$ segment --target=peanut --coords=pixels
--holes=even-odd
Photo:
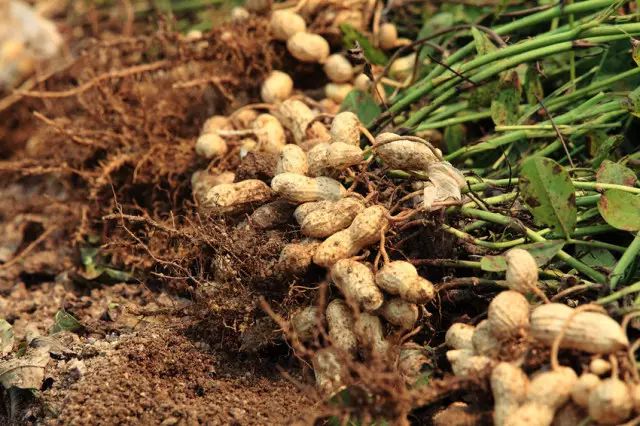
[[[330,99],[339,104],[341,104],[349,93],[353,90],[353,86],[348,83],[329,83],[325,85],[325,96]]]
[[[384,207],[377,205],[365,209],[357,215],[351,225],[347,229],[337,232],[325,240],[320,246],[313,259],[315,263],[321,266],[328,267],[332,265],[339,260],[354,256],[364,248],[380,240],[380,231],[387,226],[388,222],[386,217],[387,211]]]
[[[523,294],[529,294],[531,290],[537,286],[538,278],[538,268],[534,257],[527,251],[523,249],[515,248],[508,251],[504,256],[507,262],[506,281],[508,287],[512,290],[517,291]]]
[[[417,55],[414,53],[409,55],[401,57],[395,60],[391,65],[389,69],[389,76],[394,79],[401,81],[405,80],[412,75],[414,67],[416,64],[416,59]]]
[[[228,150],[227,142],[221,137],[214,133],[205,133],[198,137],[195,146],[195,150],[197,154],[205,158],[209,159],[224,156]]]
[[[328,57],[323,67],[325,73],[330,80],[335,83],[345,83],[350,81],[353,76],[353,67],[347,58],[340,54],[333,54]]]
[[[274,113],[284,127],[288,129],[292,134],[296,144],[300,144],[306,140],[307,134],[307,130],[315,115],[308,106],[299,100],[290,99],[279,104],[277,109]]]
[[[372,272],[368,266],[354,260],[348,259],[343,259],[336,262],[331,269],[331,279],[337,286],[348,301],[352,301],[359,304],[365,311],[373,311],[379,308],[383,302],[383,296],[379,289],[375,284]]]
[[[354,322],[351,310],[347,304],[343,300],[335,299],[328,304],[325,314],[330,338],[333,346],[340,349],[345,352],[354,356],[357,350],[357,340],[354,329]]]
[[[361,312],[355,322],[355,326],[356,336],[361,345],[371,351],[374,356],[384,357],[387,353],[390,347],[389,342],[385,339],[382,324],[379,318],[375,315],[370,314],[366,312]]]
[[[280,153],[276,167],[275,175],[286,173],[293,173],[301,175],[305,175],[308,171],[307,155],[299,146],[292,144],[285,145]]]
[[[439,161],[429,147],[422,143],[403,139],[391,142],[385,143],[386,141],[399,136],[392,133],[382,133],[376,137],[376,143],[381,144],[377,149],[377,154],[384,162],[386,166],[393,169],[410,170],[426,170],[431,164]]]
[[[360,142],[360,122],[357,116],[352,112],[347,111],[337,114],[333,119],[330,130],[331,140],[332,143],[340,142],[356,146],[359,146]]]
[[[296,206],[285,200],[275,200],[256,209],[249,218],[249,223],[259,229],[270,229],[288,222]]]
[[[257,136],[259,149],[269,153],[278,154],[286,143],[286,139],[284,129],[276,117],[269,114],[260,114],[254,121],[252,126]]]
[[[343,379],[345,375],[345,371],[344,366],[333,347],[329,347],[318,350],[313,356],[312,361],[317,387],[322,393],[328,396],[338,392],[343,386]]]
[[[520,293],[513,291],[503,291],[496,296],[489,305],[488,312],[488,325],[494,335],[501,338],[506,337],[506,338],[525,333],[529,330],[529,304],[526,298]]]
[[[260,204],[269,200],[272,196],[272,191],[265,183],[259,180],[251,179],[240,182],[221,184],[209,189],[204,196],[202,203],[202,207],[206,209],[210,209],[214,212],[225,213],[229,213],[236,212],[245,208],[251,204]]]
[[[395,47],[398,39],[397,29],[395,25],[391,23],[385,23],[380,26],[378,35],[379,41],[379,45],[381,49],[386,50],[391,49]]]
[[[303,18],[298,14],[290,10],[277,10],[272,13],[270,21],[270,28],[275,40],[286,41],[295,34],[306,31],[306,24]]]
[[[281,102],[289,98],[293,89],[293,81],[289,75],[280,71],[274,70],[266,78],[261,87],[261,97],[264,102],[273,103]]]
[[[204,134],[209,133],[214,133],[219,130],[229,130],[233,128],[230,121],[228,117],[219,115],[214,115],[207,119],[203,125],[202,132],[200,132]]]
[[[499,354],[501,346],[500,342],[492,332],[490,324],[488,320],[482,320],[475,328],[472,338],[473,347],[476,354],[491,357],[489,358],[494,358]]]
[[[380,309],[380,313],[384,319],[393,325],[399,327],[404,330],[409,330],[413,329],[419,317],[419,310],[417,305],[406,301],[400,298],[392,298],[384,303]]]
[[[325,143],[316,145],[308,152],[309,168],[309,174],[312,176],[320,176],[330,174],[334,171],[339,171],[345,168],[358,164],[363,161],[363,151],[357,146],[352,145],[340,142],[330,144]]]
[[[431,282],[419,276],[415,267],[410,263],[403,261],[394,261],[386,264],[380,269],[376,275],[376,282],[378,286],[392,295],[396,295],[409,302],[420,304],[426,303],[433,299],[435,292]]]
[[[571,397],[574,403],[583,408],[587,408],[589,403],[589,397],[591,393],[601,382],[600,378],[594,374],[588,373],[583,373],[578,379],[572,388],[571,393]]]
[[[544,344],[551,345],[562,329],[566,327],[565,333],[559,347],[577,349],[587,352],[604,354],[614,352],[629,346],[627,337],[619,324],[607,315],[594,312],[580,312],[574,315],[569,322],[567,321],[572,314],[573,309],[565,305],[554,303],[549,303],[535,308],[531,315],[531,335]]]
[[[616,425],[621,423],[631,415],[633,404],[628,386],[622,381],[616,378],[609,378],[604,380],[594,388],[589,397],[588,406],[588,413],[591,418],[600,424],[611,425]]]
[[[490,379],[491,387],[495,403],[493,417],[495,426],[503,426],[508,418],[513,415],[513,413],[526,399],[529,383],[528,377],[521,369],[509,363],[501,362],[493,369]]]
[[[334,234],[348,227],[353,221],[357,214],[364,210],[364,204],[358,199],[351,197],[347,197],[336,201],[322,201],[311,203],[306,203],[299,206],[294,213],[294,217],[299,224],[303,234],[310,237],[319,238],[324,238]]]
[[[472,350],[464,349],[446,351],[446,356],[452,367],[454,375],[462,377],[478,375],[485,372],[493,361],[488,357],[475,355]]]
[[[291,36],[287,41],[287,48],[291,55],[302,62],[323,63],[329,56],[330,50],[328,42],[321,36],[305,32],[298,32]]]
[[[296,203],[302,203],[323,200],[338,200],[346,194],[346,191],[339,181],[326,177],[311,178],[288,172],[276,175],[272,180],[271,184],[272,190],[286,200]]]
[[[405,380],[405,383],[410,386],[414,384],[420,377],[423,365],[427,364],[429,360],[427,351],[423,347],[413,343],[404,343],[400,349],[398,364],[398,370]]]
[[[312,262],[312,259],[319,245],[318,240],[304,239],[299,242],[287,244],[281,251],[277,265],[278,271],[285,275],[302,275],[307,272]]]
[[[445,336],[445,344],[452,349],[468,349],[473,350],[473,346],[472,337],[476,328],[472,325],[461,323],[454,323],[448,329]]]
[[[607,361],[601,358],[595,358],[590,362],[589,366],[589,370],[594,374],[599,376],[603,375],[607,373],[611,370],[611,364]]]
[[[292,327],[300,341],[305,342],[312,340],[315,334],[315,331],[317,327],[318,309],[316,306],[311,306],[301,309],[292,316],[290,321]]]

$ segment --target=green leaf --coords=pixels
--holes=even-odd
[[[362,123],[366,126],[370,124],[381,113],[381,109],[370,94],[354,89],[346,96],[340,107],[340,111],[349,111],[354,112]]]
[[[607,223],[615,228],[632,232],[640,231],[640,195],[636,195],[623,190],[613,189],[609,189],[604,192],[598,203],[598,210]]]
[[[632,50],[632,57],[636,65],[640,66],[640,41],[632,38],[631,40]]]
[[[610,270],[614,268],[617,262],[616,258],[611,253],[609,250],[604,249],[596,247],[589,247],[588,250],[583,250],[579,256],[580,260],[587,265],[592,267],[605,268]]]
[[[533,105],[538,104],[538,99],[544,99],[544,93],[541,81],[538,72],[534,66],[528,66],[525,76],[524,84],[526,97],[528,104]]]
[[[482,270],[489,272],[496,272],[505,271],[507,268],[507,264],[506,259],[502,256],[496,256],[486,255],[481,258],[480,264]]]
[[[574,229],[577,218],[577,213],[574,188],[568,173],[561,165],[550,159],[542,157],[531,157],[523,162],[520,175],[519,186],[523,199],[531,212],[537,224],[548,226],[568,237]]]
[[[490,105],[492,121],[497,125],[507,125],[516,124],[518,119],[518,107],[520,103],[520,94],[515,86],[511,86],[502,89],[499,91],[493,100]]]
[[[497,48],[491,41],[485,32],[478,30],[475,26],[471,28],[471,30],[473,36],[476,49],[478,56],[482,56],[486,54],[497,50]]]
[[[383,51],[373,46],[373,45],[368,38],[351,25],[347,23],[339,24],[343,35],[343,45],[348,49],[353,48],[356,41],[359,43],[367,60],[371,63],[378,65],[387,65],[388,59]]]
[[[609,160],[604,160],[597,172],[596,177],[598,183],[607,183],[630,186],[634,186],[637,181],[637,176],[632,170],[621,164],[613,162]]]
[[[565,243],[563,240],[549,240],[545,241],[522,245],[517,247],[528,251],[534,258],[539,267],[543,266],[549,262],[560,251],[561,251]]]
[[[595,132],[587,136],[590,138],[590,145],[595,145],[595,152],[592,164],[594,168],[599,167],[605,159],[609,158],[617,148],[624,140],[624,135],[613,135],[607,138],[605,133],[603,139],[600,132]]]
[[[0,355],[4,356],[8,354],[12,351],[14,343],[14,333],[11,325],[4,319],[0,319]]]
[[[67,312],[63,310],[59,310],[55,315],[54,320],[54,324],[50,331],[50,334],[54,334],[63,331],[75,331],[83,327],[82,325],[77,319]]]

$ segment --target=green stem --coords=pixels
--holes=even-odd
[[[620,299],[625,296],[633,293],[640,292],[640,281],[630,285],[622,289],[612,293],[604,297],[597,299],[594,303],[601,305],[605,305],[611,303]]]
[[[453,118],[437,121],[429,121],[422,124],[416,129],[417,132],[426,130],[431,129],[435,129],[439,128],[446,127],[471,121],[476,121],[492,117],[491,116],[491,111],[484,111],[480,112],[472,113]]]
[[[462,240],[478,246],[484,247],[497,250],[502,250],[522,244],[524,244],[526,240],[525,238],[521,238],[514,240],[502,242],[492,242],[486,241],[476,238],[471,235],[443,223],[442,228],[443,230],[453,235]]]
[[[637,233],[634,239],[621,257],[611,273],[610,278],[610,289],[613,291],[623,278],[628,268],[634,263],[640,252],[640,233]]]
[[[569,244],[580,245],[605,249],[619,252],[624,253],[626,249],[625,247],[599,241],[593,240],[584,240],[570,239],[566,241],[568,245]]]
[[[517,222],[512,218],[495,213],[471,208],[462,208],[460,210],[463,214],[492,222],[508,226],[513,225],[524,229],[527,236],[534,242],[542,242],[547,240],[534,231]],[[569,254],[561,250],[557,253],[557,257],[578,271],[582,273],[598,283],[602,283],[606,282],[606,277],[602,274],[585,264],[574,258]]]
[[[598,191],[609,189],[616,189],[635,194],[640,194],[640,188],[623,185],[606,183],[592,182],[588,182],[572,180],[575,189],[584,189]],[[469,184],[472,191],[481,191],[491,187],[503,187],[518,184],[518,178],[495,179],[484,179],[482,182]]]
[[[609,233],[616,230],[616,229],[607,224],[602,224],[598,225],[593,225],[574,229],[574,230],[571,234],[572,237],[591,236],[601,234]],[[564,234],[552,232],[546,235],[549,239],[561,239],[565,238]]]

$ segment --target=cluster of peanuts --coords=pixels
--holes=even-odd
[[[378,269],[364,260],[363,253],[379,243],[394,221],[387,208],[345,186],[346,178],[353,180],[355,169],[377,160],[389,168],[427,173],[432,166],[443,163],[441,152],[422,139],[383,133],[374,138],[351,112],[337,112],[326,102],[316,103],[294,93],[292,79],[283,72],[275,71],[262,83],[261,96],[265,103],[242,108],[227,116],[213,116],[206,121],[194,148],[199,156],[213,160],[239,152],[241,157],[252,151],[276,155],[277,163],[271,179],[247,179],[238,181],[232,172],[214,174],[205,170],[196,172],[192,178],[194,196],[202,213],[235,216],[248,213],[248,218],[238,225],[269,229],[295,221],[299,227],[301,238],[285,246],[280,254],[277,269],[283,276],[303,276],[312,264],[323,267],[342,297],[331,299],[322,313],[317,306],[306,307],[291,315],[290,322],[297,338],[304,343],[312,339],[319,323],[328,329],[328,346],[315,352],[312,361],[318,387],[324,394],[332,394],[344,386],[344,357],[355,359],[370,356],[386,357],[392,353],[408,385],[414,382],[427,359],[424,348],[409,342],[398,344],[391,337],[414,329],[426,304],[435,297],[433,283],[419,275],[415,267],[409,262],[384,258],[384,265]],[[279,10],[271,14],[272,31],[277,39],[285,41],[291,54],[299,60],[321,63],[333,85],[348,84],[356,72],[344,55],[329,55],[329,45],[321,36],[305,32],[304,20],[291,11]],[[295,22],[299,23],[296,31],[286,31],[277,25],[291,26]],[[326,89],[329,101],[338,102],[342,99],[329,96],[331,85]],[[370,144],[361,148],[361,138],[364,134]]]
[[[611,355],[629,348],[629,341],[621,325],[604,313],[575,309],[559,303],[547,303],[531,308],[525,295],[531,292],[538,279],[535,259],[524,249],[511,249],[505,256],[508,265],[506,283],[509,289],[498,294],[489,305],[487,318],[475,326],[459,323],[453,324],[447,332],[445,342],[450,349],[446,354],[456,376],[489,376],[495,402],[493,423],[498,426],[551,425],[576,425],[588,416],[598,424],[608,425],[619,424],[628,419],[633,413],[640,414],[640,389],[634,380],[619,380],[616,358]],[[515,337],[525,344],[534,343],[552,348],[564,348],[590,353],[593,357],[589,365],[579,377],[573,369],[553,362],[551,370],[534,372],[530,379],[520,367],[523,361],[523,352],[505,351],[505,343]],[[610,355],[611,362],[603,359],[604,355]],[[609,373],[609,378],[600,378]]]
[[[228,171],[214,176],[206,171],[196,172],[191,180],[194,194],[202,212],[226,215],[236,215],[249,212],[248,220],[238,225],[270,229],[293,220],[298,224],[302,238],[285,246],[280,254],[278,270],[287,276],[302,276],[312,264],[328,269],[330,280],[344,298],[330,300],[325,312],[319,313],[317,306],[309,306],[292,315],[291,322],[297,338],[304,342],[313,337],[319,318],[325,319],[331,345],[317,352],[312,360],[319,389],[329,395],[342,387],[345,364],[339,362],[340,357],[374,353],[381,358],[394,349],[399,356],[398,367],[409,383],[416,378],[422,364],[427,361],[423,348],[410,343],[395,348],[385,336],[385,328],[401,332],[412,331],[420,317],[422,306],[432,300],[435,294],[433,284],[421,276],[410,262],[389,259],[378,271],[358,257],[369,248],[377,244],[391,225],[392,218],[385,206],[373,203],[361,194],[347,189],[340,180],[345,171],[368,162],[366,152],[360,146],[361,131],[366,131],[355,114],[345,111],[334,116],[329,127],[313,119],[320,114],[296,98],[274,104],[273,115],[253,113],[253,122],[246,123],[248,109],[228,117],[214,116],[205,123],[202,136],[196,141],[196,152],[210,159],[228,150],[224,135],[237,135],[238,127],[248,126],[256,138],[251,149],[276,154],[278,159],[270,185],[260,179],[248,179],[236,182],[234,174]],[[388,166],[401,169],[427,170],[429,166],[440,161],[437,151],[416,140],[409,140],[391,133],[381,133],[367,149]],[[203,138],[219,143],[222,149],[213,156],[204,148]]]
[[[300,6],[284,9],[272,10],[269,1],[248,1],[244,7],[237,7],[232,10],[232,20],[239,21],[248,18],[252,12],[264,14],[269,13],[270,28],[274,39],[285,43],[289,53],[300,62],[321,64],[329,81],[324,87],[325,99],[321,100],[329,111],[337,111],[339,105],[354,88],[364,92],[371,91],[376,102],[386,102],[385,82],[390,87],[403,87],[402,80],[410,78],[416,58],[415,54],[402,57],[393,62],[389,70],[389,78],[382,78],[383,83],[378,83],[374,91],[371,87],[372,83],[369,77],[363,73],[361,65],[353,65],[343,53],[331,53],[331,45],[326,38],[309,30],[307,23],[313,16],[335,28],[345,22],[359,30],[363,30],[370,14],[366,12],[371,6],[370,1],[360,0],[341,2],[321,0],[300,2]],[[293,81],[289,75],[282,71],[273,71],[262,85],[261,97],[266,102],[276,102],[289,98],[293,89]],[[375,33],[375,40],[378,47],[384,50],[392,49],[411,42],[407,39],[399,38],[396,26],[391,23],[382,23]],[[372,73],[377,77],[383,68],[374,66]],[[321,19],[317,18],[319,11],[323,14]]]

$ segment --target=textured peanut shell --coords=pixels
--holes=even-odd
[[[373,311],[379,308],[383,302],[383,296],[380,290],[375,284],[372,272],[368,266],[354,260],[348,259],[344,259],[336,262],[331,269],[330,275],[332,280],[344,295],[346,299],[359,304],[365,311]]]
[[[335,83],[345,83],[350,81],[353,76],[353,67],[347,58],[340,54],[332,54],[327,59],[323,66],[324,72],[331,81]]]
[[[572,388],[571,393],[571,398],[574,403],[581,407],[586,408],[588,407],[589,397],[591,393],[601,382],[600,378],[594,374],[588,373],[583,373],[578,379]]]
[[[461,377],[471,376],[475,376],[485,372],[491,364],[492,360],[488,357],[475,355],[472,350],[464,349],[452,350],[447,351],[446,356],[452,367],[454,375]]]
[[[332,122],[330,130],[331,140],[332,143],[340,142],[356,146],[359,146],[360,142],[360,122],[357,116],[352,112],[347,111],[336,114]]]
[[[293,81],[289,75],[280,71],[275,70],[270,73],[262,84],[260,93],[263,101],[269,103],[275,103],[284,101],[290,96],[293,89]]]
[[[566,328],[560,347],[578,349],[586,352],[603,354],[617,351],[629,345],[627,337],[619,324],[606,314],[593,312],[581,312],[575,314]],[[550,346],[574,310],[566,305],[555,303],[550,303],[535,308],[531,315],[531,335],[539,341]]]
[[[630,383],[629,385],[629,389],[630,397],[632,401],[633,408],[635,413],[638,414],[640,413],[640,386],[636,383]]]
[[[529,328],[529,304],[526,298],[522,294],[515,291],[503,291],[494,298],[489,305],[488,312],[488,323],[492,333],[497,337],[501,338],[506,338],[527,332]]]
[[[449,348],[456,349],[468,349],[473,350],[472,337],[476,328],[472,325],[461,323],[454,323],[448,329],[445,336],[445,343]]]
[[[300,340],[304,342],[312,339],[317,325],[318,308],[315,306],[310,306],[302,309],[294,314],[291,318],[291,324],[293,329]]]
[[[299,32],[291,36],[287,41],[287,48],[291,55],[300,61],[314,63],[321,63],[325,61],[329,55],[330,50],[328,42],[321,36],[305,32]]]
[[[511,413],[511,415],[506,418],[503,424],[505,426],[550,426],[554,418],[555,410],[542,404],[534,402],[526,402]]]
[[[492,371],[490,378],[491,387],[495,403],[493,417],[495,426],[503,426],[505,422],[513,413],[525,400],[527,395],[529,383],[527,375],[519,368],[509,363],[501,362]]]
[[[529,389],[527,396],[527,402],[532,402],[549,407],[554,412],[569,400],[574,385],[578,380],[574,370],[568,367],[559,367],[558,370],[554,370],[540,373],[536,375],[531,379]]]
[[[302,211],[298,212],[299,208],[307,204],[304,204],[298,208],[294,214],[300,226],[302,233],[307,236],[317,238],[324,238],[332,235],[348,227],[357,215],[365,209],[363,202],[353,197],[346,197],[337,201],[321,201],[322,205],[306,214]]]
[[[358,214],[353,221],[349,228],[334,234],[325,240],[320,246],[314,257],[314,263],[325,267],[329,267],[339,260],[354,256],[364,248],[380,240],[380,231],[389,223],[386,217],[387,210],[384,207],[378,205],[367,208]]]
[[[525,294],[530,293],[531,289],[537,286],[538,276],[538,267],[534,257],[527,251],[523,249],[515,248],[508,251],[504,256],[507,262],[506,281],[507,286],[512,290]]]
[[[316,385],[319,391],[325,395],[331,395],[340,390],[343,385],[343,378],[345,374],[344,365],[340,360],[334,348],[329,347],[318,350],[312,358],[312,364],[316,381]]]
[[[295,203],[302,203],[323,200],[337,200],[343,197],[346,193],[344,187],[336,180],[326,177],[309,178],[298,174],[286,172],[278,175],[273,178],[271,184],[273,191],[283,198]]]
[[[252,179],[239,182],[217,185],[205,193],[202,205],[203,208],[211,209],[216,212],[225,213],[236,211],[251,203],[260,204],[269,200],[273,194],[270,188],[263,182],[259,180]]]
[[[428,354],[424,347],[413,343],[405,343],[400,349],[398,361],[398,370],[404,379],[407,385],[412,385],[420,378],[422,367],[429,362]]]
[[[335,299],[327,305],[325,314],[332,345],[351,355],[355,355],[357,350],[357,340],[354,329],[354,321],[351,309],[342,299]]]
[[[310,176],[315,176],[330,175],[335,171],[339,171],[345,168],[358,164],[363,161],[363,151],[357,146],[341,142],[336,142],[329,144],[319,144],[313,147],[308,153],[309,163],[309,172]]]
[[[379,356],[384,356],[389,349],[390,345],[388,341],[384,338],[384,334],[382,324],[378,316],[370,314],[366,312],[361,312],[355,322],[355,330],[358,341],[362,347],[371,350],[371,352]]]
[[[500,342],[492,332],[490,324],[488,320],[482,320],[475,328],[472,338],[473,347],[476,354],[494,358],[499,354],[501,346]]]
[[[312,259],[320,243],[316,240],[306,239],[299,242],[285,245],[280,254],[277,266],[279,273],[286,275],[302,275],[307,272],[308,269],[312,262]]]
[[[201,204],[204,197],[210,188],[225,183],[233,183],[236,175],[232,172],[225,172],[218,174],[214,174],[210,173],[206,170],[201,170],[193,173],[191,179],[192,191],[197,202]]]
[[[278,154],[286,143],[286,138],[284,129],[278,119],[272,115],[268,114],[260,114],[255,120],[252,125],[253,130],[255,131],[258,142],[259,149],[269,153]]]
[[[208,159],[220,157],[224,155],[228,152],[228,147],[226,141],[218,135],[214,133],[205,133],[200,135],[196,141],[195,148],[196,153],[201,156]]]
[[[619,424],[626,420],[631,414],[633,404],[628,386],[622,381],[616,378],[609,378],[602,381],[599,385],[594,388],[589,397],[588,406],[588,413],[591,418],[600,424],[607,425],[614,425]]]
[[[557,410],[553,419],[552,426],[575,426],[580,424],[587,416],[586,411],[582,408],[571,402],[568,402]]]
[[[303,175],[304,175],[308,172],[308,165],[306,153],[299,146],[292,144],[288,144],[283,147],[280,153],[276,167],[275,175],[288,172]]]
[[[299,144],[306,139],[306,133],[309,126],[315,115],[305,103],[295,99],[289,99],[279,104],[274,114],[280,121],[283,126],[290,131],[294,138],[295,143]]]
[[[276,10],[271,14],[270,25],[270,29],[275,39],[282,41],[287,41],[292,36],[297,33],[306,31],[306,24],[303,18],[298,14],[290,10]]]
[[[296,205],[284,200],[275,200],[256,209],[251,215],[249,219],[250,224],[259,229],[270,229],[286,223],[290,220]]]
[[[376,153],[383,161],[386,166],[393,169],[408,170],[426,170],[430,164],[439,161],[432,152],[430,148],[422,143],[408,140],[398,140],[393,142],[385,143],[377,148]],[[380,143],[398,136],[392,133],[384,133],[376,136],[376,143]]]
[[[407,301],[414,303],[423,304],[428,302],[434,297],[435,293],[432,283],[425,279],[419,276],[414,266],[408,262],[402,261],[394,261],[386,264],[380,269],[376,275],[376,283],[383,289],[392,295],[396,295]]]
[[[391,300],[385,301],[380,309],[380,313],[387,322],[404,330],[409,330],[413,329],[419,317],[419,310],[417,305],[406,301],[400,298],[392,298]]]

